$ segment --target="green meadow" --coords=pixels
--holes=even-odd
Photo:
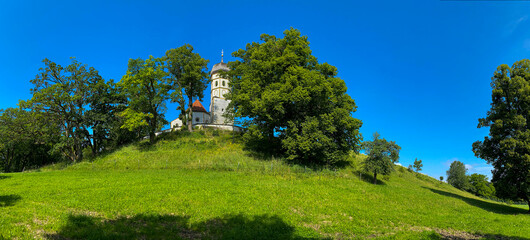
[[[0,174],[0,239],[368,239],[530,239],[530,215],[525,205],[512,205],[481,199],[424,175],[411,172],[400,166],[390,176],[381,178],[378,184],[372,184],[370,176],[358,171],[362,156],[352,155],[348,162],[339,168],[315,168],[291,164],[273,156],[264,157],[244,150],[238,139],[233,139],[232,134],[207,131],[190,134],[167,134],[154,145],[149,145],[144,142],[130,145],[98,157],[75,164],[58,164],[22,173]]]

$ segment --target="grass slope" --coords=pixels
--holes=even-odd
[[[93,161],[67,166],[51,166],[36,172],[0,174],[0,239],[237,239],[447,239],[530,239],[530,217],[523,206],[512,206],[483,200],[428,177],[408,172],[403,167],[377,185],[371,184],[367,175],[361,181],[353,166],[334,171],[329,169],[317,170],[287,164],[279,160],[261,160],[244,151],[239,143],[232,143],[230,135],[212,136],[212,131],[180,136],[172,135],[152,146],[141,144],[130,145]]]

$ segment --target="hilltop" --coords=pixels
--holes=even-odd
[[[437,239],[530,239],[530,218],[525,207],[494,202],[479,198],[424,175],[411,172],[399,166],[393,174],[380,180],[378,185],[371,184],[371,178],[356,171],[363,156],[352,155],[345,167],[316,168],[286,163],[283,159],[263,156],[245,150],[239,141],[230,134],[217,131],[204,131],[192,133],[166,134],[154,145],[139,143],[129,145],[99,157],[70,165],[52,165],[35,171],[0,175],[0,238],[11,239],[215,239]]]

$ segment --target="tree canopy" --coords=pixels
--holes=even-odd
[[[495,189],[492,183],[489,182],[487,176],[480,174],[474,173],[468,177],[470,186],[469,191],[474,194],[479,196],[486,197],[490,198],[495,197]]]
[[[27,102],[21,101],[18,108],[8,108],[4,110],[0,110],[0,170],[5,172],[22,171],[29,168],[40,166],[56,161],[59,157],[51,152],[54,145],[58,142],[60,131],[58,125],[51,124],[45,115],[27,108]]]
[[[209,61],[201,57],[198,53],[194,53],[192,45],[186,44],[176,49],[171,49],[167,51],[164,59],[167,61],[167,67],[170,73],[169,84],[174,90],[171,95],[171,101],[179,103],[180,117],[184,120],[187,118],[188,131],[192,131],[192,110],[193,98],[202,99],[205,91],[210,80],[207,70],[207,65]],[[188,97],[188,116],[185,118],[185,101],[184,96]]]
[[[521,199],[527,202],[530,209],[530,131],[529,127],[530,119],[530,60],[526,59],[514,63],[512,67],[505,64],[500,65],[494,73],[491,79],[492,95],[491,107],[485,118],[479,118],[478,128],[489,127],[489,135],[481,141],[473,142],[473,150],[476,156],[484,159],[494,167],[492,181],[499,197],[508,198],[515,200]]]
[[[419,161],[417,158],[416,158],[414,162],[413,168],[414,167],[416,169],[416,173],[417,172],[421,171],[423,166],[421,158]]]
[[[394,164],[398,162],[399,158],[399,152],[401,147],[397,145],[394,141],[388,141],[380,136],[376,131],[373,135],[373,140],[363,142],[363,147],[367,156],[368,156],[365,161],[364,166],[365,171],[373,173],[373,180],[375,185],[377,182],[377,174],[387,175],[393,171]]]
[[[459,189],[464,190],[468,190],[469,188],[469,184],[468,179],[466,175],[466,171],[467,171],[465,166],[462,162],[458,161],[453,161],[450,166],[449,170],[446,172],[447,176],[447,182],[451,185]]]
[[[89,129],[91,126],[90,122],[87,118],[87,113],[91,108],[91,102],[97,97],[95,92],[92,91],[96,85],[100,84],[104,81],[95,68],[84,65],[73,59],[71,64],[65,67],[55,63],[47,59],[43,59],[45,67],[40,69],[40,73],[31,81],[34,86],[31,91],[33,96],[30,102],[33,109],[46,115],[51,124],[57,124],[61,126],[62,133],[59,143],[54,145],[55,150],[63,153],[66,157],[75,162],[83,159],[83,151],[84,145],[90,142],[90,136]]]
[[[118,85],[128,100],[128,107],[119,114],[124,120],[122,127],[131,130],[138,130],[145,127],[149,135],[150,142],[153,143],[155,140],[155,134],[167,122],[164,118],[165,110],[165,102],[169,97],[169,91],[170,87],[167,82],[167,74],[164,70],[165,66],[163,60],[152,56],[145,60],[139,58],[129,60],[127,73],[122,78]]]
[[[347,89],[343,80],[337,77],[337,68],[326,63],[319,63],[312,54],[307,37],[301,35],[299,30],[292,29],[284,31],[283,39],[263,33],[260,38],[261,42],[248,43],[245,49],[240,49],[231,55],[240,59],[229,63],[230,70],[227,74],[233,91],[226,97],[231,100],[229,108],[234,117],[241,119],[244,126],[248,127],[244,137],[248,146],[261,151],[272,150],[286,155],[288,159],[310,164],[331,163],[342,160],[351,150],[358,151],[361,139],[359,129],[363,123],[351,115],[357,109],[354,100],[345,93]]]

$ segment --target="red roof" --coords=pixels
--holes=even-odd
[[[195,100],[197,101],[193,102],[192,107],[192,111],[195,112],[203,112],[208,113],[201,103],[200,102],[199,100]]]

